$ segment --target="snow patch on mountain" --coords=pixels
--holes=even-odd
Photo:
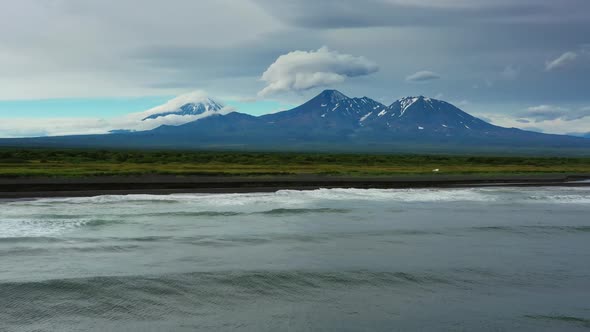
[[[368,117],[372,115],[373,112],[370,112],[360,118],[360,122],[362,122],[368,118]]]
[[[402,98],[400,101],[401,106],[400,117],[403,116],[406,110],[419,100],[419,97],[405,97],[407,98]]]

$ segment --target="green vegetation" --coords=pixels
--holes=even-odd
[[[15,149],[5,148],[0,150],[0,176],[5,177],[32,176],[86,176],[152,174],[203,175],[278,175],[313,174],[369,176],[415,174],[432,174],[434,169],[440,169],[440,174],[557,173],[590,173],[590,158],[556,158],[469,156],[366,154],[278,153],[221,152],[169,151],[135,151],[60,149]]]

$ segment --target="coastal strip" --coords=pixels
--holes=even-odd
[[[202,193],[241,193],[272,192],[280,190],[313,190],[323,188],[393,189],[422,188],[453,188],[503,186],[590,186],[590,174],[546,174],[524,175],[437,175],[365,177],[309,176],[271,176],[249,177],[215,176],[185,176],[163,175],[116,176],[70,178],[61,177],[43,178],[30,177],[26,178],[0,178],[0,199],[36,198],[41,197],[80,197],[105,195],[147,194]]]

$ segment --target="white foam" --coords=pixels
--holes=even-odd
[[[547,202],[553,203],[576,204],[590,204],[590,195],[534,195],[529,198],[534,202],[540,202],[542,203]]]
[[[0,238],[29,237],[50,237],[80,227],[92,221],[89,219],[5,219],[3,218],[0,224]]]
[[[374,200],[379,201],[386,200],[410,202],[415,201],[437,201],[484,200],[481,189],[364,189],[322,189],[306,191],[292,190],[281,190],[271,193],[223,194],[182,194],[160,195],[109,195],[89,197],[39,199],[34,202],[42,203],[98,204],[158,202],[205,202],[209,204],[222,206],[227,204],[240,205],[255,203],[260,201],[280,203],[311,201],[319,199],[338,200]],[[17,201],[11,204],[18,204]]]
[[[306,191],[292,190],[282,190],[272,193],[203,194],[187,194],[153,195],[142,194],[130,195],[109,195],[90,197],[62,198],[46,198],[29,201],[14,201],[3,204],[15,206],[47,206],[57,204],[90,204],[94,205],[128,203],[151,205],[159,203],[188,203],[201,204],[209,206],[244,206],[263,203],[274,204],[300,204],[311,203],[317,200],[343,201],[350,200],[398,201],[403,202],[470,201],[492,201],[496,200],[505,193],[516,194],[521,194],[520,201],[574,202],[590,202],[590,188],[505,188],[477,188],[443,189],[323,189]]]
[[[586,206],[590,203],[590,188],[514,188],[491,188],[433,189],[321,189],[308,191],[282,190],[272,193],[206,194],[140,195],[112,195],[78,198],[55,198],[24,201],[0,202],[0,238],[50,236],[72,231],[97,220],[123,220],[136,222],[133,216],[155,213],[161,214],[183,212],[201,212],[205,211],[218,212],[255,213],[278,209],[288,209],[337,207],[366,208],[374,206],[406,205],[410,208],[423,208],[424,204],[413,205],[413,203],[426,203],[441,204],[456,202],[484,202],[492,204],[582,204]]]

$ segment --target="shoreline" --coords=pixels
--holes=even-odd
[[[314,175],[298,176],[271,176],[249,177],[213,176],[185,176],[163,175],[121,176],[88,177],[82,178],[0,178],[0,199],[19,199],[63,197],[87,197],[105,195],[150,194],[159,195],[186,193],[201,193],[205,194],[275,192],[281,190],[314,190],[322,188],[393,189],[497,187],[565,186],[572,187],[581,187],[590,186],[590,174],[547,174],[525,175],[437,175],[430,175],[366,177],[344,176],[318,176]]]

